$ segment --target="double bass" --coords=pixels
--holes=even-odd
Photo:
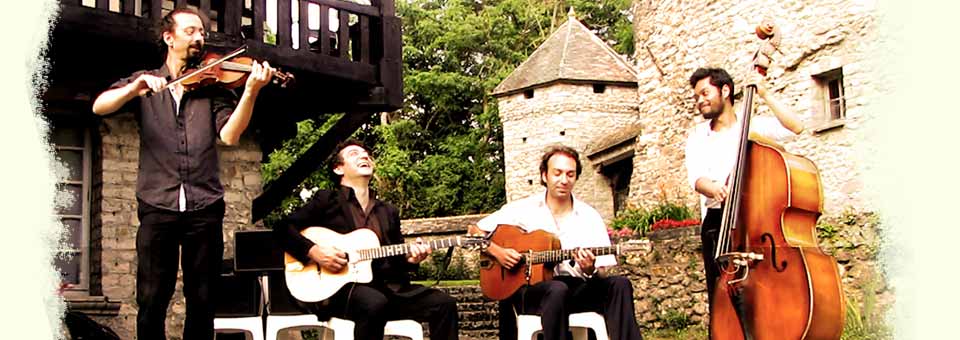
[[[823,193],[818,169],[810,159],[786,152],[782,147],[761,137],[748,134],[755,85],[744,89],[744,102],[736,166],[730,177],[730,192],[724,207],[715,258],[721,272],[714,289],[710,315],[710,331],[712,339],[734,340],[805,339],[839,339],[844,328],[845,304],[836,259],[820,251],[815,232],[816,222],[823,210]],[[774,25],[766,23],[758,27],[757,35],[766,41],[755,56],[754,65],[763,76],[769,63],[767,58],[779,42],[779,33]]]

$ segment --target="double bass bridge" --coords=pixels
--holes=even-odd
[[[742,270],[742,275],[735,279],[728,281],[727,283],[732,285],[745,280],[748,277],[751,263],[764,260],[764,255],[760,253],[746,252],[729,252],[719,256],[716,260],[721,269],[725,272],[732,274]]]

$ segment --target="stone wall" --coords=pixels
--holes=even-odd
[[[608,180],[598,172],[599,170],[590,164],[583,153],[588,145],[597,139],[633,124],[637,119],[637,99],[635,89],[631,87],[608,85],[603,93],[594,93],[592,84],[572,84],[557,83],[533,89],[533,98],[526,98],[522,92],[498,98],[500,117],[503,125],[506,192],[508,202],[544,190],[540,183],[539,168],[540,158],[545,148],[555,144],[563,144],[574,148],[580,152],[584,168],[575,190],[575,195],[598,210],[604,218],[610,220],[613,216],[613,194]]]
[[[875,210],[865,196],[862,180],[865,165],[861,157],[865,154],[864,127],[874,114],[867,104],[885,87],[878,78],[871,57],[874,44],[878,38],[873,3],[841,0],[787,1],[762,0],[746,1],[725,0],[705,2],[682,2],[658,0],[634,0],[634,21],[639,84],[638,99],[641,121],[645,128],[636,145],[635,168],[631,182],[630,202],[643,204],[656,203],[663,191],[670,195],[678,194],[689,206],[698,206],[697,196],[687,183],[683,157],[687,130],[703,119],[695,115],[688,78],[697,67],[718,66],[727,69],[733,76],[736,84],[742,84],[753,55],[760,43],[753,31],[761,18],[769,17],[782,29],[782,43],[768,77],[770,91],[799,115],[808,130],[785,144],[787,151],[809,157],[820,169],[827,214],[837,214],[849,208],[864,211]],[[818,133],[814,131],[825,124],[819,87],[813,76],[842,66],[847,112],[841,127]],[[759,114],[770,115],[769,111],[761,102]]]
[[[137,259],[136,255],[137,205],[135,193],[139,154],[139,136],[138,127],[131,114],[120,114],[102,120],[99,129],[101,142],[100,153],[102,160],[102,196],[100,217],[100,270],[102,294],[109,299],[121,302],[119,315],[111,317],[98,317],[98,321],[110,327],[124,339],[134,339],[137,309],[135,297]],[[241,140],[241,145],[234,147],[220,146],[221,178],[225,191],[226,211],[224,221],[225,258],[233,258],[233,235],[235,231],[250,228],[252,201],[261,191],[260,170],[261,151],[246,134]],[[178,280],[176,292],[170,307],[166,326],[169,339],[181,339],[185,307],[182,292],[182,282]]]

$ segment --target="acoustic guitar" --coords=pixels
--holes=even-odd
[[[573,249],[561,249],[559,239],[552,234],[542,230],[527,232],[517,226],[509,225],[498,225],[489,241],[505,248],[511,248],[520,253],[522,257],[519,263],[510,269],[503,268],[496,259],[486,253],[482,253],[479,264],[480,270],[480,284],[482,292],[486,297],[495,300],[502,300],[508,298],[518,289],[526,285],[531,285],[553,278],[552,266],[544,266],[548,263],[555,263],[566,260],[573,259],[574,252],[578,249],[590,250],[595,256],[608,255],[620,255],[620,245],[604,247],[588,247]]]
[[[369,283],[372,279],[371,261],[375,259],[408,254],[412,243],[396,244],[381,247],[378,238],[374,232],[364,228],[355,230],[346,234],[341,234],[323,227],[308,227],[300,232],[308,239],[319,245],[332,246],[346,253],[348,262],[339,272],[330,272],[312,261],[305,265],[288,253],[284,253],[285,261],[285,280],[291,295],[298,300],[306,302],[315,302],[327,299],[348,283]],[[478,247],[488,241],[479,237],[460,236],[424,242],[433,249],[447,248],[452,246],[467,247]]]

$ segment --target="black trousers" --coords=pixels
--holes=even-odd
[[[589,311],[601,313],[605,320],[607,333],[612,340],[638,340],[642,338],[635,316],[632,285],[628,279],[621,276],[597,277],[585,280],[566,276],[559,276],[551,280],[543,281],[531,286],[522,287],[509,298],[499,302],[499,335],[501,340],[517,340],[517,327],[514,307],[517,314],[540,314],[544,340],[569,339],[569,314]]]
[[[137,233],[137,254],[138,260],[136,288],[138,309],[137,320],[137,336],[139,340],[166,339],[165,332],[166,311],[174,292],[177,279],[178,261],[183,270],[183,290],[186,301],[186,312],[183,334],[183,340],[208,340],[214,338],[213,323],[215,308],[212,287],[220,275],[223,253],[223,220],[225,208],[223,199],[199,211],[176,212],[156,208],[138,201],[138,215],[141,223]]]
[[[722,209],[708,209],[701,226],[701,240],[702,256],[706,277],[706,281],[708,297],[708,307],[712,306],[714,290],[720,273],[719,268],[714,260],[715,253],[717,246],[719,228],[722,221]]]
[[[355,323],[354,338],[360,340],[374,339],[379,340],[384,338],[384,325],[391,320],[411,319],[421,322],[428,322],[430,340],[445,340],[458,339],[458,314],[456,300],[444,292],[436,289],[422,287],[408,293],[396,293],[389,289],[363,284],[347,284],[328,300],[318,303],[307,303],[296,301],[300,306],[323,320],[334,317],[350,320]]]

